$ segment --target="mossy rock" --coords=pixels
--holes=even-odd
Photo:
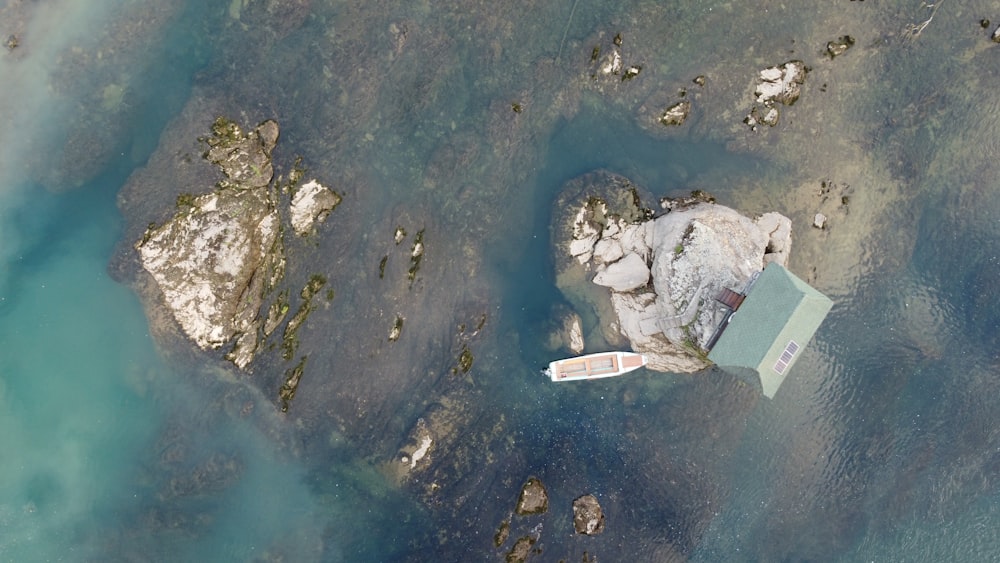
[[[537,540],[535,537],[529,536],[523,536],[517,540],[517,541],[507,554],[505,560],[508,563],[523,563],[531,553],[532,548]]]
[[[279,398],[281,405],[281,412],[287,412],[290,403],[295,395],[302,376],[304,373],[304,369],[307,357],[303,356],[297,365],[285,373],[285,379],[279,390]]]
[[[494,542],[494,546],[498,548],[504,544],[509,537],[510,529],[510,522],[507,520],[503,520],[499,526],[497,531],[494,536],[493,540]]]
[[[543,483],[535,477],[532,477],[527,480],[522,488],[516,508],[516,513],[520,515],[541,514],[546,512],[548,508],[548,498],[546,489]]]
[[[463,373],[467,373],[471,368],[474,362],[474,358],[472,353],[467,346],[462,351],[459,356],[458,363],[459,370]]]

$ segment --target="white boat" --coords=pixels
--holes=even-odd
[[[646,365],[646,357],[638,353],[617,351],[592,354],[553,361],[544,372],[555,382],[566,381],[592,379],[611,377],[622,375]]]

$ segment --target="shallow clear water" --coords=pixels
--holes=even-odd
[[[768,7],[788,19],[784,32],[813,41],[758,37],[772,28],[759,10],[723,3],[709,5],[575,2],[508,16],[473,5],[356,8],[316,2],[291,35],[238,1],[221,10],[179,2],[125,2],[83,15],[64,2],[4,7],[23,45],[0,55],[0,74],[15,77],[0,104],[0,549],[0,560],[294,560],[298,561],[477,560],[503,556],[489,541],[528,475],[539,475],[549,488],[553,507],[544,520],[513,519],[511,537],[532,533],[544,522],[539,560],[578,559],[585,551],[603,559],[989,561],[1000,555],[1000,429],[997,188],[999,102],[990,89],[1000,74],[978,25],[990,5],[944,6],[918,40],[901,38],[901,23],[927,17],[919,7],[786,8]],[[349,197],[339,213],[369,214],[379,230],[402,217],[428,223],[429,277],[435,248],[478,252],[477,276],[448,280],[490,314],[471,377],[413,388],[427,394],[388,404],[379,428],[350,428],[343,413],[282,418],[261,388],[284,370],[239,377],[213,357],[162,354],[136,296],[107,273],[126,226],[115,204],[118,191],[157,148],[161,134],[193,96],[213,96],[213,88],[247,94],[245,119],[281,118],[284,157],[298,150],[315,173],[341,180]],[[564,182],[600,167],[625,175],[661,197],[701,188],[751,213],[778,208],[797,221],[792,265],[834,298],[837,305],[774,400],[714,370],[692,376],[648,373],[584,386],[548,386],[535,370],[558,353],[546,348],[552,305],[565,301],[554,284],[548,240],[549,207]],[[782,128],[757,136],[729,127],[741,117],[698,115],[690,130],[656,139],[635,124],[630,89],[613,96],[589,90],[573,100],[552,62],[585,59],[596,30],[627,29],[626,38],[659,36],[660,25],[675,42],[655,43],[644,73],[670,91],[685,87],[711,111],[730,103],[723,76],[709,75],[711,100],[689,82],[699,69],[761,68],[795,54],[816,61],[809,96],[784,113]],[[391,356],[389,349],[340,350],[366,342],[356,334],[384,331],[369,314],[337,321],[370,304],[362,276],[340,283],[326,325],[344,332],[302,331],[303,346],[316,346],[302,392],[368,389],[343,358]],[[384,466],[430,403],[456,396],[470,413],[451,444],[456,459],[423,482],[395,485]],[[354,240],[318,242],[311,257],[373,265],[384,252],[373,229],[358,220],[344,229]],[[572,498],[593,491],[609,514],[606,534],[582,542],[568,531]],[[457,339],[451,316],[424,310],[437,357],[403,358],[430,377],[446,372],[452,360],[437,340]],[[831,177],[853,203],[837,207],[829,237],[808,227],[820,179]],[[371,72],[331,78],[328,91],[295,88],[294,73],[318,74],[354,55],[374,57]],[[76,142],[67,119],[83,107],[104,108],[94,143]],[[879,70],[891,93],[876,95],[857,77],[836,74],[856,56]],[[859,34],[857,49],[832,62],[812,52],[843,32]],[[246,28],[267,32],[233,40],[233,11],[243,7]],[[287,2],[275,21],[292,21],[308,3]],[[136,11],[134,32],[113,17],[116,9]],[[268,58],[246,61],[239,54],[263,44]],[[383,63],[395,79],[371,90]],[[705,31],[731,31],[731,41],[713,42]],[[418,288],[404,295],[416,304],[433,290]],[[444,40],[434,35],[439,19],[453,26]],[[970,91],[937,88],[935,82],[966,83]],[[525,115],[507,110],[514,99],[525,103]],[[331,54],[317,47],[329,41],[345,49]],[[303,411],[323,400],[297,397]],[[64,165],[43,166],[49,152]],[[330,396],[332,406],[354,401]]]

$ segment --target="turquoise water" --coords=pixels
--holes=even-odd
[[[113,198],[123,177],[112,174],[69,194],[55,197],[39,188],[25,190],[33,205],[19,208],[17,227],[23,238],[17,257],[8,262],[9,284],[5,292],[1,336],[4,352],[0,365],[4,456],[0,476],[1,553],[5,561],[104,559],[109,553],[123,558],[241,560],[265,550],[275,535],[318,534],[323,522],[312,513],[314,505],[299,468],[275,460],[275,449],[257,432],[241,428],[225,417],[202,414],[219,406],[179,380],[182,376],[163,364],[147,332],[144,314],[133,294],[107,276],[107,260],[120,231]],[[172,445],[179,451],[177,465],[211,466],[214,454],[241,467],[239,482],[216,498],[179,502],[170,491],[183,485],[164,477],[160,466]],[[209,534],[188,532],[171,537],[171,528],[209,528]],[[165,446],[163,433],[178,434]]]
[[[5,295],[2,327],[3,443],[4,457],[0,492],[3,514],[3,542],[0,550],[8,560],[57,559],[81,545],[95,532],[87,522],[107,517],[131,501],[136,489],[120,487],[133,479],[136,466],[135,451],[150,439],[163,414],[144,398],[151,374],[162,369],[145,331],[142,311],[129,291],[112,282],[105,273],[106,257],[115,235],[104,226],[116,220],[106,195],[102,206],[70,206],[36,191],[44,224],[35,227],[46,232],[44,248],[23,248],[16,261],[8,266],[12,282]],[[94,319],[115,319],[95,326]]]
[[[0,7],[0,36],[19,34],[21,45],[0,55],[5,88],[0,111],[0,561],[410,561],[503,559],[491,536],[512,510],[520,483],[533,474],[545,481],[553,502],[546,517],[512,519],[512,537],[541,533],[535,560],[696,560],[989,561],[1000,555],[1000,431],[997,187],[1000,65],[977,20],[1000,17],[988,3],[945,4],[918,38],[906,37],[905,26],[929,15],[917,5],[769,6],[769,11],[727,3],[572,2],[507,13],[478,3],[355,6],[320,2],[236,2],[216,7],[184,2],[109,1],[101,11],[55,2]],[[773,401],[715,370],[691,376],[649,373],[583,386],[553,387],[536,370],[561,352],[546,347],[553,304],[564,303],[551,274],[548,209],[564,182],[599,167],[625,175],[660,197],[702,188],[749,213],[779,209],[796,221],[792,267],[836,299],[836,307]],[[274,385],[288,366],[266,357],[252,374],[238,374],[216,356],[154,340],[138,296],[110,276],[135,236],[115,197],[158,150],[162,134],[191,102],[233,110],[241,121],[280,120],[284,165],[301,153],[309,170],[346,195],[323,239],[293,250],[289,277],[323,268],[337,294],[300,333],[309,368],[288,417],[276,412]],[[741,127],[737,101],[756,70],[795,54],[814,66],[802,101],[784,111],[780,128],[754,136]],[[646,74],[603,92],[573,82],[599,36],[621,30]],[[377,281],[372,274],[397,223],[427,228],[428,256],[414,288]],[[654,136],[634,123],[645,97],[683,88],[698,107],[689,128]],[[424,420],[446,420],[427,472],[400,485],[390,475],[410,429]],[[571,534],[569,503],[588,491],[597,495],[608,514],[607,532],[592,539]],[[822,181],[834,183],[852,203],[832,208],[829,234],[809,229]],[[832,62],[821,55],[823,43],[844,33],[857,34],[856,48]],[[405,338],[390,348],[381,314],[406,313]],[[463,345],[476,353],[468,377],[448,375]],[[487,317],[481,336],[455,327],[476,322]],[[704,93],[690,82],[700,72],[709,75]],[[780,38],[764,11],[784,19]]]

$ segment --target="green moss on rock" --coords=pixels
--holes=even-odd
[[[523,486],[516,507],[516,513],[520,515],[541,514],[547,511],[548,505],[548,498],[546,488],[538,478],[530,477]]]
[[[473,364],[474,360],[473,354],[467,346],[463,348],[463,349],[459,356],[458,361],[458,366],[459,370],[463,373],[467,373],[471,368]]]
[[[390,342],[394,342],[398,340],[401,335],[402,327],[403,329],[404,320],[402,316],[397,314],[392,327],[390,331],[388,339]]]
[[[493,539],[495,547],[499,548],[508,539],[510,531],[510,524],[509,520],[503,520],[499,526],[495,534]]]
[[[285,379],[278,393],[281,406],[281,412],[287,412],[290,403],[296,394],[298,386],[304,373],[304,368],[306,363],[307,357],[303,356],[295,367],[290,369],[285,372]]]
[[[508,553],[505,558],[506,563],[521,563],[525,562],[531,553],[532,548],[538,539],[532,536],[523,536],[517,540],[517,541]]]

